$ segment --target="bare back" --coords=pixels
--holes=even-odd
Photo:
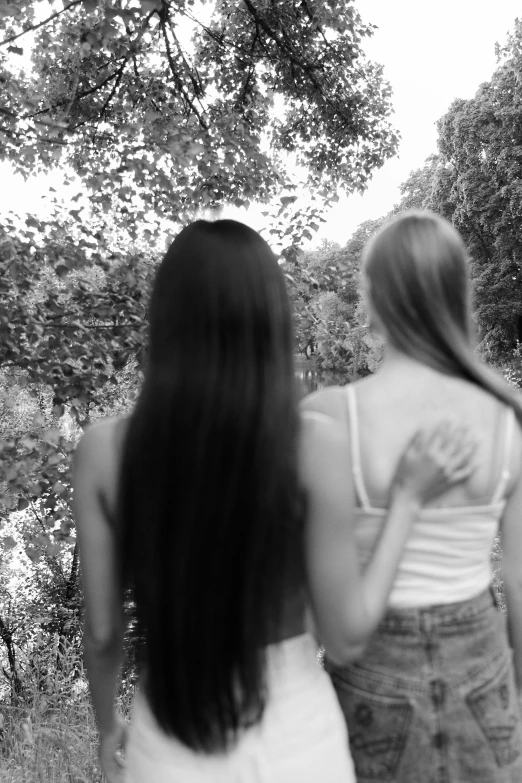
[[[465,426],[478,442],[474,458],[475,470],[466,480],[454,485],[424,505],[405,545],[389,598],[389,606],[398,609],[440,604],[469,599],[488,587],[493,577],[490,557],[494,539],[505,519],[511,519],[510,531],[514,522],[513,505],[506,501],[519,482],[521,437],[512,410],[492,396],[468,382],[441,374],[416,362],[400,361],[390,361],[374,376],[347,387],[326,389],[307,398],[303,404],[305,410],[320,411],[336,421],[340,431],[347,433],[351,444],[351,464],[346,471],[345,481],[353,485],[353,503],[345,511],[347,520],[353,519],[360,564],[363,570],[371,560],[375,545],[384,529],[392,482],[402,453],[416,432],[444,418]]]
[[[443,374],[414,362],[405,362],[402,366],[384,368],[374,375],[352,384],[356,395],[361,466],[368,495],[375,507],[386,507],[391,484],[400,456],[415,432],[441,418],[450,418],[466,426],[477,440],[476,469],[468,480],[452,487],[428,504],[433,507],[481,505],[489,502],[502,470],[504,454],[503,426],[506,408],[496,398],[470,382]],[[349,428],[346,388],[330,387],[310,395],[303,403],[303,408],[319,411],[335,419],[345,428]],[[520,434],[517,426],[515,435],[517,442],[511,450],[510,464],[511,484],[520,471]]]

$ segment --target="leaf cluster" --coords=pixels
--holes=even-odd
[[[149,212],[184,222],[199,209],[231,202],[241,207],[253,200],[267,200],[295,186],[295,171],[302,172],[306,186],[328,202],[339,186],[349,191],[364,190],[373,170],[396,152],[398,138],[390,123],[391,93],[380,66],[366,60],[361,46],[374,29],[363,21],[352,2],[306,0],[188,2],[184,0],[77,0],[57,6],[49,18],[38,21],[37,0],[1,0],[0,11],[7,29],[0,45],[0,157],[9,159],[24,175],[55,166],[69,167],[82,178],[94,208],[104,211],[117,210],[119,223],[132,233]],[[21,49],[28,44],[32,57],[29,67],[17,67]]]

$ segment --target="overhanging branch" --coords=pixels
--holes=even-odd
[[[84,0],[73,0],[60,10],[54,13],[44,20],[23,30],[23,31],[0,42],[0,47],[8,44],[16,40],[29,32],[32,32],[45,25],[73,7],[81,4]]]

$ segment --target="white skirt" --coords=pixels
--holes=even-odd
[[[158,726],[143,695],[138,692],[133,707],[132,723],[125,755],[125,783],[355,783],[356,779],[350,754],[345,722],[328,675],[317,663],[317,644],[310,635],[305,634],[268,647],[267,662],[268,701],[262,721],[256,726],[245,731],[231,751],[225,754],[208,755],[197,753],[174,738],[165,735]]]

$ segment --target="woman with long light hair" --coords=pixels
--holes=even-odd
[[[363,253],[364,288],[371,324],[385,339],[386,353],[381,368],[373,375],[347,387],[323,390],[306,399],[306,407],[330,416],[350,438],[352,503],[361,567],[370,560],[388,512],[389,490],[399,456],[413,433],[435,417],[450,416],[462,422],[477,437],[476,470],[467,478],[427,504],[413,525],[392,586],[386,614],[359,656],[348,666],[327,662],[347,723],[359,783],[393,782],[518,783],[522,780],[522,734],[519,702],[522,686],[522,506],[521,436],[522,408],[519,396],[475,355],[471,320],[468,261],[463,240],[448,222],[431,213],[413,212],[396,218],[371,239]],[[503,574],[511,652],[503,614],[492,586],[492,548],[499,529],[502,537]]]
[[[131,416],[102,421],[89,429],[80,441],[75,460],[74,495],[85,599],[85,659],[100,736],[100,761],[109,783],[216,783],[349,783],[354,780],[344,721],[327,673],[316,664],[317,644],[306,628],[308,604],[317,609],[321,635],[342,662],[362,644],[381,616],[404,541],[424,499],[470,474],[469,445],[456,428],[435,427],[408,445],[396,474],[387,524],[366,573],[360,574],[347,507],[348,440],[328,417],[307,413],[299,420],[293,362],[292,318],[282,270],[267,244],[255,231],[233,220],[198,221],[181,230],[159,266],[150,304],[150,336],[144,385]],[[126,731],[114,707],[124,631],[123,603],[129,589],[136,608],[140,681],[123,768],[118,752]],[[332,552],[343,557],[344,571],[330,574]]]

